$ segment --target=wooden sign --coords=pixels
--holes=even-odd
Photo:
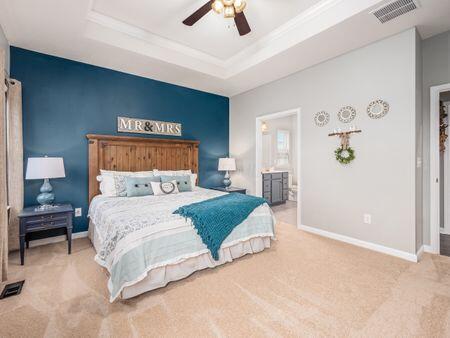
[[[182,136],[182,125],[179,123],[168,122],[138,119],[123,117],[118,117],[118,132],[134,133],[147,134],[164,135],[171,136]]]

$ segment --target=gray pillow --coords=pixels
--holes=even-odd
[[[134,197],[152,195],[153,191],[150,182],[160,182],[160,177],[131,177],[125,176],[126,194],[127,197]]]
[[[192,191],[192,184],[191,177],[188,175],[184,176],[160,176],[161,178],[161,182],[163,183],[170,182],[174,180],[178,183],[177,184],[179,192],[185,192]]]

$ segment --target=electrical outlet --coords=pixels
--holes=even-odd
[[[81,217],[82,215],[82,208],[76,208],[75,211],[75,217]]]
[[[364,223],[367,224],[371,224],[371,215],[369,214],[364,214]]]

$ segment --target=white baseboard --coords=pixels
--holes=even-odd
[[[30,241],[29,244],[30,247],[35,247],[59,242],[66,241],[66,235],[59,235],[61,236],[57,236],[46,238]],[[72,239],[83,238],[88,237],[88,231],[83,232],[72,233]]]
[[[413,262],[418,262],[418,255],[391,248],[377,244],[369,242],[364,241],[343,235],[338,234],[331,232],[308,226],[304,225],[299,225],[298,228],[307,232],[315,234],[354,245],[382,253],[397,257]]]
[[[424,246],[422,245],[419,249],[416,254],[417,258],[417,259],[419,262],[424,252]]]
[[[423,245],[424,251],[424,252],[429,253],[435,254],[435,253],[432,248],[431,245]]]

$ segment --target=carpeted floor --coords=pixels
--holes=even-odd
[[[128,301],[109,303],[106,288],[106,274],[93,260],[94,252],[87,238],[74,240],[72,256],[67,256],[65,242],[33,248],[27,250],[25,267],[20,267],[17,254],[11,257],[11,280],[27,279],[22,295],[0,301],[0,337],[110,337],[167,336],[200,337],[209,336],[232,337],[278,337],[295,336],[318,337],[324,336],[343,337],[450,337],[450,257],[425,255],[420,263],[416,264],[296,230],[293,226],[281,223],[277,227],[278,239],[268,251],[240,259],[217,269],[198,272],[186,279]]]

